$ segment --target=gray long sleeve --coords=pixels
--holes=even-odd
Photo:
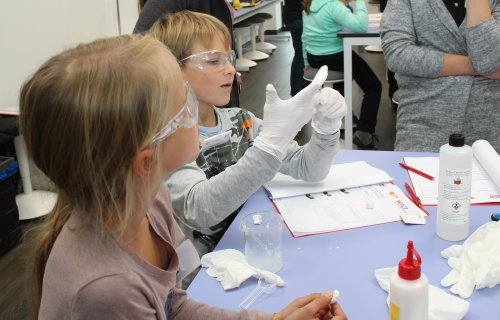
[[[411,4],[409,0],[391,0],[388,3],[383,15],[380,27],[380,31],[385,59],[387,63],[388,67],[391,71],[421,77],[433,78],[438,77],[444,63],[444,58],[443,53],[427,46],[420,46],[414,29],[412,10]],[[421,30],[422,33],[434,34],[433,25],[427,25],[428,30]]]
[[[474,26],[467,28],[465,33],[469,55],[473,68],[481,74],[486,75],[492,73],[500,68],[500,1],[498,1],[495,8],[493,8],[493,17],[490,18]]]
[[[166,183],[171,192],[175,212],[184,216],[189,224],[201,229],[216,225],[223,220],[243,204],[250,195],[266,182],[272,179],[281,166],[281,162],[275,157],[257,148],[251,147],[235,165],[229,167],[223,172],[207,180],[205,173],[197,166],[196,162],[191,163],[176,170],[168,177]]]

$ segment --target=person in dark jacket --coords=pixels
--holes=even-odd
[[[231,4],[230,4],[225,0],[185,0],[181,1],[169,0],[139,0],[138,5],[141,10],[133,32],[136,33],[140,33],[148,31],[157,20],[166,13],[175,13],[183,10],[187,10],[209,14],[217,18],[225,24],[230,31],[231,35],[233,34],[233,17]],[[239,87],[237,77],[234,78],[231,93],[231,98],[228,104],[220,107],[239,107]],[[232,48],[235,49],[234,39],[232,39]]]
[[[302,55],[302,9],[303,11],[302,0],[285,0],[283,10],[283,20],[285,27],[291,34],[294,51],[294,55],[291,66],[290,81],[291,92],[289,93],[293,96],[305,87],[306,83],[303,79],[304,67],[304,63]]]

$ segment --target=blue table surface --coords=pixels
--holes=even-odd
[[[279,311],[296,298],[311,293],[337,289],[341,292],[340,302],[349,319],[388,319],[388,309],[386,302],[387,293],[380,288],[373,274],[374,269],[396,266],[401,258],[405,258],[407,241],[412,239],[423,260],[422,270],[431,284],[443,289],[449,293],[449,288],[440,287],[440,281],[450,270],[446,259],[440,257],[440,251],[454,244],[459,244],[463,242],[449,242],[441,239],[435,234],[436,206],[424,207],[430,214],[425,225],[406,225],[401,222],[397,222],[294,239],[285,228],[283,243],[284,268],[277,273],[287,282],[284,287],[276,289],[272,294],[258,300],[251,308],[272,312]],[[188,294],[191,299],[227,309],[238,310],[238,304],[257,286],[257,281],[253,278],[246,281],[238,288],[225,292],[216,280],[206,274],[202,268],[189,287]],[[374,166],[386,171],[394,178],[394,183],[404,190],[404,183],[410,181],[407,171],[398,165],[404,156],[438,156],[434,153],[343,150],[334,157],[334,163],[342,163],[363,160]],[[246,203],[218,245],[215,250],[233,248],[244,252],[244,235],[239,229],[240,220],[249,213],[266,210],[275,210],[267,195],[266,191],[261,188]],[[464,319],[500,319],[500,286],[473,291],[472,297],[467,299],[470,303],[469,311]],[[498,211],[499,206],[471,206],[470,221],[471,233],[484,223],[489,222],[491,213]]]

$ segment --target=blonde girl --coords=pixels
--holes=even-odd
[[[194,160],[198,154],[196,121],[198,105],[190,86],[184,83],[177,61],[161,43],[149,37],[122,36],[114,38],[99,40],[66,51],[48,60],[23,86],[21,94],[21,126],[31,158],[59,188],[57,204],[41,226],[35,244],[33,261],[35,316],[40,319],[272,319],[272,314],[256,311],[234,312],[190,301],[175,282],[180,260],[175,250],[185,239],[173,218],[169,195],[162,183],[164,177],[180,166]],[[326,314],[330,295],[314,294],[298,300],[276,315],[276,319],[297,319]]]

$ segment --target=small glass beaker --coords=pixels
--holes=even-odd
[[[270,211],[251,213],[244,217],[240,225],[240,229],[245,233],[245,255],[249,264],[255,267],[275,273],[283,267],[282,250],[282,217],[278,213]]]

